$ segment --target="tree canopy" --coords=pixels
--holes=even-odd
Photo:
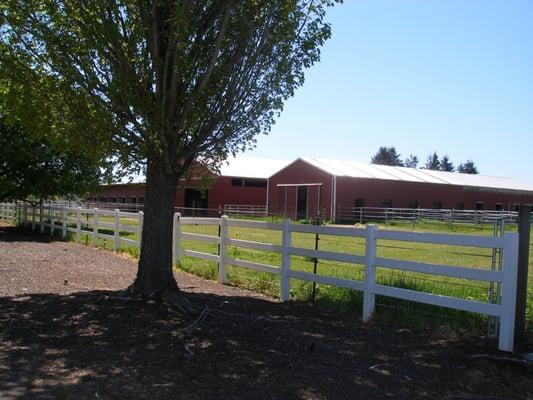
[[[372,157],[371,162],[373,164],[387,165],[394,166],[403,166],[403,162],[402,162],[400,154],[398,154],[394,146],[389,147],[383,146],[378,149],[376,154]]]
[[[138,275],[130,292],[144,297],[157,298],[184,309],[186,303],[176,297],[178,290],[172,274],[172,218],[177,181],[195,160],[216,165],[228,155],[252,147],[258,134],[267,133],[286,101],[304,81],[304,70],[320,60],[320,46],[331,36],[330,26],[324,21],[326,7],[336,2],[331,0],[265,0],[253,1],[215,0],[198,2],[187,0],[176,1],[154,0],[142,2],[96,0],[88,3],[70,0],[41,0],[37,2],[5,0],[0,3],[2,67],[17,72],[10,75],[10,99],[12,88],[31,92],[31,100],[16,109],[27,118],[32,118],[31,104],[45,104],[58,131],[67,137],[66,143],[90,148],[93,141],[97,150],[124,170],[146,165],[145,215]]]
[[[4,117],[0,114],[0,175],[0,201],[25,200],[35,202],[51,199],[56,197],[73,198],[86,195],[90,191],[96,189],[100,182],[101,174],[100,166],[80,152],[74,150],[62,151],[55,149],[46,138],[34,136],[22,127],[9,125]]]

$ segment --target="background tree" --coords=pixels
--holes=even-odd
[[[441,159],[439,165],[439,169],[442,171],[452,172],[456,169],[455,168],[453,164],[447,155],[444,155]]]
[[[129,293],[138,296],[158,299],[187,311],[193,310],[180,293],[172,273],[172,219],[177,182],[195,159],[216,165],[228,155],[253,146],[256,134],[267,133],[286,100],[304,81],[304,70],[320,59],[319,48],[330,35],[330,26],[324,22],[325,7],[333,3],[329,0],[296,1],[292,0],[271,0],[247,1],[217,0],[204,2],[155,0],[142,2],[96,0],[88,3],[69,0],[43,0],[36,2],[5,0],[0,3],[1,44],[4,48],[4,65],[17,70],[16,76],[10,76],[30,92],[35,103],[46,102],[59,125],[86,121],[85,130],[63,129],[68,133],[70,142],[84,145],[97,138],[103,152],[122,168],[135,168],[146,164],[145,218],[138,273]],[[28,118],[37,111],[21,108]],[[39,87],[40,80],[47,82],[44,89]],[[57,97],[57,105],[50,100]]]
[[[60,151],[54,148],[46,138],[36,137],[21,127],[8,125],[5,118],[0,114],[0,167],[0,201],[26,200],[35,203],[57,197],[72,198],[83,196],[98,187],[102,173],[100,166],[90,159],[81,151]]]
[[[400,154],[398,154],[394,146],[388,147],[383,146],[378,149],[376,154],[371,158],[371,163],[374,164],[386,165],[395,166],[403,166],[403,162],[401,161]]]
[[[411,155],[407,158],[406,159],[404,163],[405,167],[412,168],[417,168],[419,161],[417,156],[412,154],[409,154]]]
[[[465,163],[461,163],[458,167],[458,171],[461,173],[473,174],[477,174],[479,173],[477,167],[474,162],[475,161],[469,160],[468,159]]]
[[[437,153],[435,151],[434,153],[429,155],[425,164],[424,169],[435,170],[439,170],[440,168],[440,161]]]

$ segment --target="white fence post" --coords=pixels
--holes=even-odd
[[[506,233],[504,237],[504,254],[503,277],[503,288],[501,304],[500,327],[498,348],[503,351],[513,352],[514,342],[515,314],[517,281],[518,249],[518,233]]]
[[[62,238],[64,239],[66,238],[67,230],[67,222],[65,208],[63,204],[61,207],[62,231]]]
[[[141,248],[142,239],[143,221],[144,215],[143,211],[139,211],[138,216],[138,232],[139,248]]]
[[[33,204],[32,206],[32,231],[35,231],[36,227],[36,208]]]
[[[41,234],[44,233],[44,227],[45,229],[44,222],[44,206],[42,202],[40,205],[40,232]]]
[[[180,213],[174,213],[173,222],[173,238],[172,242],[173,256],[173,262],[175,265],[179,265],[181,246],[181,217]]]
[[[120,245],[120,222],[119,209],[115,209],[114,212],[114,250],[116,251],[119,249]]]
[[[288,302],[290,295],[290,284],[289,275],[291,259],[289,252],[289,247],[291,247],[291,234],[290,225],[291,221],[289,219],[285,219],[283,223],[282,240],[282,261],[280,271],[280,302]]]
[[[377,242],[376,237],[376,225],[370,224],[366,226],[365,254],[365,273],[364,286],[363,309],[363,322],[366,322],[370,320],[375,310],[375,299],[374,288],[376,276],[375,264],[376,252],[376,246]]]
[[[229,236],[228,231],[228,217],[224,214],[220,219],[219,255],[218,274],[218,282],[226,285],[228,281],[227,276],[226,263],[228,248],[228,240]]]
[[[53,236],[54,232],[55,224],[54,210],[53,206],[50,205],[50,236]]]
[[[98,208],[94,208],[93,221],[93,243],[96,247],[98,244]]]
[[[79,207],[77,208],[76,219],[76,242],[79,243],[81,239],[81,207]]]

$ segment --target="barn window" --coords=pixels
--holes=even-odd
[[[409,208],[413,208],[414,209],[418,208],[418,202],[417,200],[413,200],[409,202]]]
[[[456,205],[455,209],[462,210],[464,210],[464,203],[456,203]]]
[[[436,201],[433,204],[433,208],[436,209],[441,209],[442,207],[442,202]]]
[[[267,185],[267,184],[266,180],[260,179],[247,179],[245,180],[244,181],[244,186],[249,187],[266,187]]]
[[[484,204],[483,202],[476,202],[476,204],[475,209],[478,210],[483,210]]]
[[[385,199],[383,202],[383,207],[386,208],[392,208],[392,199]]]
[[[232,186],[241,187],[266,187],[267,185],[267,181],[263,179],[250,179],[234,178],[230,181]]]
[[[121,203],[125,204],[126,202],[126,197],[121,197]]]
[[[495,209],[496,211],[500,211],[504,208],[503,207],[502,203],[496,203],[495,205]]]
[[[117,197],[113,197],[112,200],[113,203],[116,203],[117,201]]]

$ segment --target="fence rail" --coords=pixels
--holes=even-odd
[[[368,225],[364,228],[319,226],[294,224],[287,220],[282,223],[242,220],[231,220],[226,216],[218,218],[183,217],[178,212],[174,216],[173,243],[173,259],[176,264],[185,256],[211,261],[218,264],[218,278],[221,283],[228,283],[227,266],[232,265],[238,267],[275,274],[280,277],[280,301],[289,301],[290,279],[296,279],[336,286],[363,292],[363,321],[369,321],[375,309],[375,296],[378,295],[477,313],[499,318],[500,324],[498,348],[505,351],[513,351],[518,252],[518,234],[507,233],[502,237],[493,237],[449,234],[435,234],[382,230],[373,225]],[[25,204],[1,204],[0,221],[31,226],[34,231],[39,227],[41,232],[48,228],[51,235],[60,230],[63,238],[71,231],[79,242],[81,235],[91,236],[96,245],[101,238],[112,240],[114,249],[118,249],[122,244],[139,247],[142,235],[143,214],[107,210],[45,206],[38,208]],[[485,270],[477,268],[424,263],[377,256],[377,240],[386,240],[497,249],[503,252],[503,266],[501,270]],[[434,294],[379,284],[376,279],[377,267],[494,283],[502,285],[502,296],[499,304]],[[319,234],[365,238],[365,255],[296,247],[291,244],[294,233]],[[354,280],[291,269],[292,256],[299,256],[364,265],[364,280]],[[230,238],[229,226],[281,231],[282,236],[281,245]],[[230,256],[229,246],[272,252],[281,255],[281,265],[275,266],[245,260]],[[218,244],[218,253],[214,254],[186,249],[182,240]],[[213,225],[219,227],[219,235],[197,234],[183,231],[183,225]],[[120,237],[123,230],[137,233],[139,240],[134,240]]]
[[[446,209],[397,208],[357,207],[345,207],[339,206],[338,211],[338,222],[345,223],[358,223],[362,224],[368,221],[375,221],[386,222],[390,221],[405,222],[414,222],[426,220],[430,220],[446,222],[452,225],[465,223],[474,224],[491,223],[497,220],[507,223],[516,223],[518,219],[518,212],[514,211],[472,210]]]

